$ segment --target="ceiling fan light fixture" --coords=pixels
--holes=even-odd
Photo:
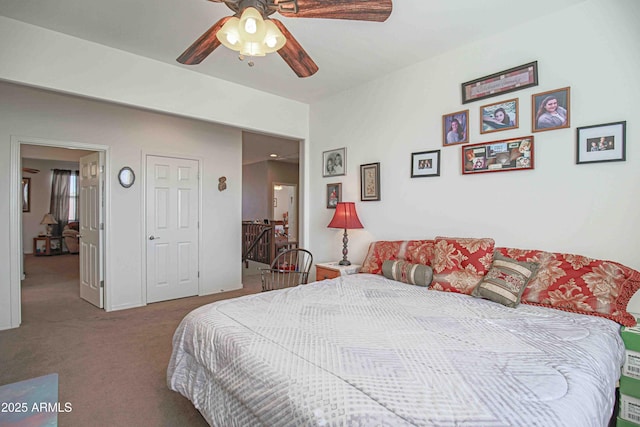
[[[264,56],[268,53],[275,52],[285,45],[286,39],[278,27],[270,20],[264,20],[258,10],[252,7],[247,7],[243,12],[240,18],[233,17],[229,19],[216,34],[217,39],[226,47],[247,56]]]

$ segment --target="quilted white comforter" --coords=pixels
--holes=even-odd
[[[613,410],[614,392],[624,355],[618,325],[610,320],[526,305],[513,309],[485,300],[408,285],[376,275],[360,274],[223,301],[200,307],[185,317],[174,335],[172,355],[168,371],[168,387],[189,398],[211,425],[222,426],[509,426],[606,426]]]

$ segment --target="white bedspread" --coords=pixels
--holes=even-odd
[[[610,320],[526,305],[514,309],[473,297],[437,291],[392,281],[376,275],[360,274],[223,301],[201,307],[186,316],[175,333],[167,385],[191,400],[211,425],[224,426],[482,426],[577,426],[606,426],[613,410],[614,392],[624,355],[618,325]]]

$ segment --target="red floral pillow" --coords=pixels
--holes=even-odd
[[[369,246],[368,252],[359,273],[382,274],[382,266],[385,260],[397,260],[403,241],[378,241],[376,242],[372,242]]]
[[[526,304],[548,306],[561,310],[605,317],[626,326],[635,326],[635,317],[627,312],[627,304],[636,291],[640,288],[640,272],[615,262],[592,259],[584,256],[561,253],[553,253],[536,250],[526,250],[510,248],[496,248],[500,253],[520,261],[528,261],[540,263],[540,267],[536,276],[527,286],[522,296],[522,302]]]
[[[432,263],[435,240],[411,240],[407,242],[404,254],[404,259],[409,263],[426,265],[431,267]]]
[[[437,290],[447,291],[466,294],[471,294],[478,283],[491,267],[495,243],[492,238],[455,238],[437,237],[435,240],[432,264],[434,277],[431,288]]]
[[[403,241],[379,241],[371,243],[361,269],[360,273],[383,274],[382,266],[385,260],[405,260],[410,263],[426,265],[430,266],[433,255],[433,250],[434,240],[405,240]]]

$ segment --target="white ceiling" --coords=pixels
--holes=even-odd
[[[325,19],[287,18],[276,13],[274,17],[281,20],[320,68],[314,76],[299,79],[276,53],[255,59],[254,68],[238,60],[237,54],[221,46],[199,65],[188,66],[177,63],[175,59],[218,19],[233,13],[223,2],[200,0],[0,0],[0,15],[157,60],[229,81],[308,103],[376,78],[456,47],[585,0],[408,0],[395,0],[390,18],[384,23]]]

